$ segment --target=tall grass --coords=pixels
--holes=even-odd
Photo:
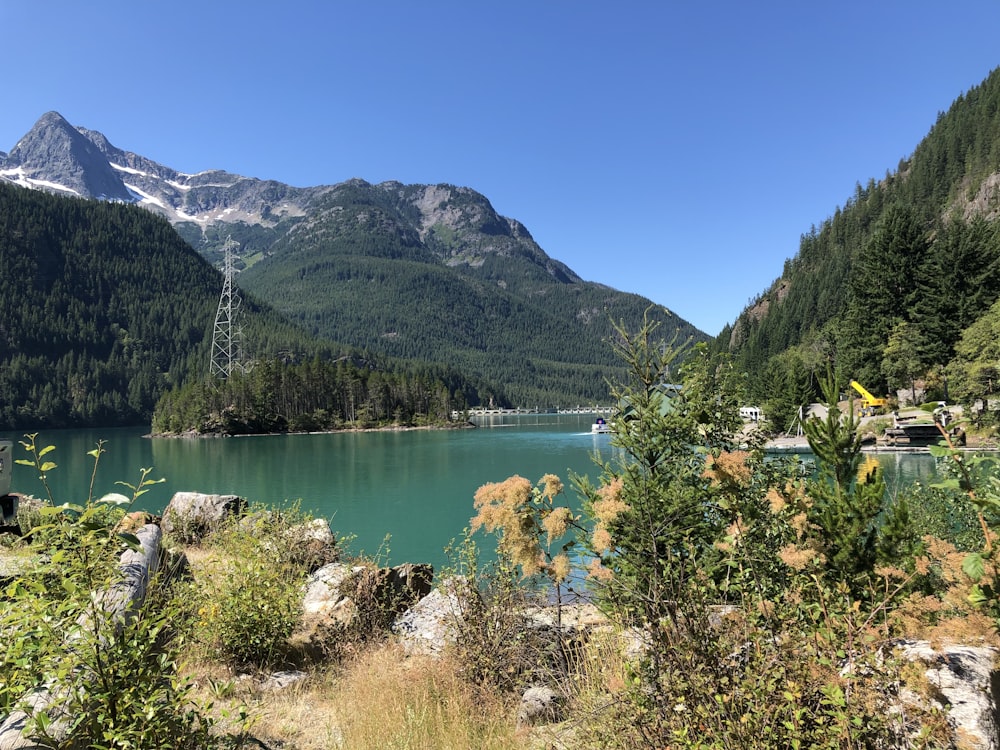
[[[214,701],[220,716],[219,727],[228,732],[239,731],[235,721],[227,723],[224,716],[237,717],[241,706],[249,708],[248,733],[268,746],[278,745],[296,750],[329,750],[334,747],[355,750],[495,750],[526,747],[525,739],[515,733],[515,706],[500,696],[477,690],[459,677],[453,661],[426,657],[406,657],[396,644],[385,643],[368,647],[346,663],[323,670],[312,670],[303,681],[281,690],[263,689],[258,681],[220,681],[203,671],[199,682]],[[210,663],[202,666],[211,671]]]

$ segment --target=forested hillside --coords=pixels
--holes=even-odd
[[[839,368],[844,378],[855,378],[876,394],[911,387],[917,379],[929,387],[929,394],[944,397],[945,387],[951,385],[951,397],[971,400],[990,393],[993,383],[974,383],[953,363],[965,330],[987,312],[1000,293],[1000,69],[979,86],[960,96],[895,172],[861,187],[832,216],[802,237],[798,254],[786,263],[782,275],[720,335],[719,347],[730,348],[740,365],[749,372],[754,397],[787,418],[794,405],[818,397],[815,375],[830,366]]]
[[[651,304],[648,299],[584,281],[564,265],[547,257],[520,224],[496,215],[486,199],[474,191],[448,186],[406,186],[392,182],[374,186],[356,179],[325,194],[308,219],[270,247],[266,256],[240,275],[241,285],[320,336],[346,342],[386,357],[441,363],[501,385],[515,405],[531,407],[599,403],[608,400],[606,381],[622,374],[609,343],[612,319],[636,327]],[[651,314],[663,322],[663,335],[696,340],[707,338],[687,323],[657,307]]]
[[[485,196],[471,188],[446,184],[369,183],[359,178],[305,189],[215,169],[188,174],[115,146],[99,131],[73,126],[57,112],[47,112],[0,162],[0,177],[27,188],[135,203],[170,221],[181,236],[211,263],[221,266],[222,249],[230,238],[239,243],[239,286],[316,337],[365,351],[364,358],[403,363],[403,367],[462,373],[476,382],[489,382],[494,399],[501,390],[515,405],[545,407],[603,402],[608,398],[606,382],[622,376],[609,344],[613,320],[635,329],[650,307],[665,337],[704,342],[706,335],[648,299],[583,280],[565,264],[547,255],[518,220],[500,215]]]
[[[501,387],[466,378],[454,368],[391,360],[314,337],[244,293],[242,323],[248,357],[255,362],[250,374],[223,384],[208,378],[211,336],[222,283],[221,275],[180,238],[168,222],[139,207],[57,196],[0,183],[0,430],[149,424],[159,400],[158,427],[164,430],[262,431],[337,427],[348,421],[371,423],[390,420],[446,419],[449,410],[485,402],[510,403]]]
[[[56,426],[137,424],[147,420],[164,384],[177,381],[195,369],[194,359],[209,356],[203,341],[212,322],[220,275],[179,239],[168,223],[132,206],[54,197],[0,183],[0,426],[6,429]]]

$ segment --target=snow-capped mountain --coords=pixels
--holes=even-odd
[[[174,224],[189,222],[204,226],[220,221],[272,225],[281,218],[304,215],[304,207],[322,188],[294,188],[279,182],[244,177],[219,170],[188,174],[177,171],[134,153],[116,148],[101,132],[73,126],[57,112],[49,112],[41,117],[7,155],[0,152],[0,178],[28,187],[76,196],[141,204],[163,215]]]
[[[223,265],[222,249],[230,237],[240,244],[239,288],[289,317],[310,333],[390,359],[446,363],[503,384],[522,383],[518,398],[525,403],[559,403],[562,394],[575,393],[590,399],[603,392],[608,371],[619,365],[606,341],[614,335],[610,320],[640,325],[653,305],[650,300],[583,279],[565,264],[548,256],[521,222],[499,215],[486,197],[471,188],[445,184],[369,183],[358,178],[323,186],[296,188],[279,182],[249,178],[219,170],[186,174],[112,145],[100,132],[71,125],[55,111],[45,114],[8,154],[0,154],[0,178],[30,188],[85,198],[134,203],[166,217],[181,237],[211,263]],[[661,307],[665,335],[699,342],[708,337]]]

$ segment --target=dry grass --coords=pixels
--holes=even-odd
[[[361,652],[349,662],[327,671],[314,671],[301,681],[283,689],[265,688],[260,680],[249,678],[232,679],[223,669],[206,662],[194,666],[199,700],[213,702],[221,731],[234,734],[240,732],[240,706],[247,708],[249,734],[269,747],[280,747],[286,750],[328,750],[335,747],[356,750],[395,748],[410,750],[488,750],[526,747],[527,738],[515,734],[515,705],[493,695],[484,694],[459,678],[449,659],[405,657],[397,645],[385,644]]]
[[[355,748],[505,748],[516,747],[512,707],[496,697],[478,692],[460,679],[449,661],[424,658],[405,659],[397,647],[391,646],[365,653],[351,666],[338,683],[335,704],[346,747]]]

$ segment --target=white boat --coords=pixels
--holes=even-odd
[[[611,425],[602,417],[598,417],[591,427],[591,432],[594,434],[603,434],[612,432]]]

